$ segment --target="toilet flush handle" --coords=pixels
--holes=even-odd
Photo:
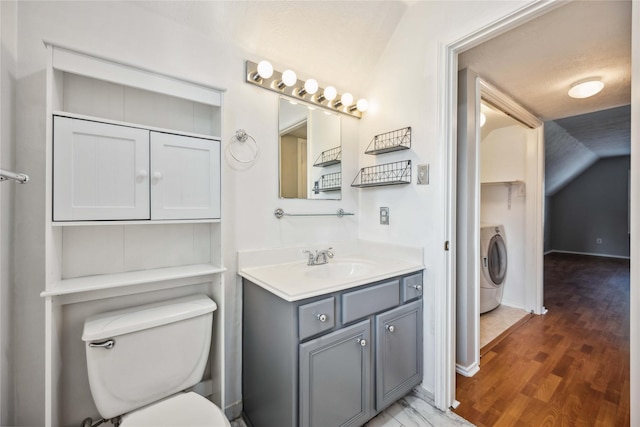
[[[110,339],[103,342],[95,342],[88,343],[89,347],[96,347],[100,348],[111,349],[113,348],[115,344],[115,340],[111,339]]]

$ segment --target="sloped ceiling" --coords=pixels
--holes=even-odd
[[[551,196],[601,157],[625,155],[630,153],[630,105],[631,1],[573,1],[459,55],[459,68],[472,67],[482,78],[503,91],[545,122],[546,170],[546,193]],[[585,99],[572,99],[566,95],[571,83],[589,77],[600,77],[605,84],[605,89],[598,95]]]
[[[322,86],[333,85],[341,92],[348,90],[357,96],[365,77],[375,65],[385,49],[409,3],[402,1],[262,1],[142,1],[133,3],[149,11],[181,23],[205,37],[228,38],[253,57],[244,58],[256,61],[267,59],[273,63],[276,69],[284,72],[284,67],[291,67],[303,78],[315,77]]]

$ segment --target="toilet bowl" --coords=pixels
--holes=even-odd
[[[98,314],[85,320],[82,338],[85,344],[90,389],[98,411],[105,420],[121,416],[121,427],[230,427],[230,423],[219,408],[205,397],[188,390],[201,381],[207,364],[211,340],[213,313],[217,308],[216,303],[205,295],[197,295]]]

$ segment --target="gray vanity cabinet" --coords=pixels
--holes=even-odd
[[[324,426],[344,427],[362,425],[368,418],[368,408],[370,399],[371,379],[371,355],[370,345],[371,327],[369,321],[363,321],[300,345],[300,403],[301,427]]]
[[[419,384],[422,378],[422,271],[370,284],[301,300],[289,302],[245,279],[243,289],[243,408],[248,424],[253,427],[359,427]]]
[[[376,409],[380,411],[406,394],[407,390],[421,381],[422,373],[422,327],[422,304],[420,299],[377,316],[376,317]]]

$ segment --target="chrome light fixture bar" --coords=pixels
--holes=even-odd
[[[263,88],[310,104],[353,117],[362,118],[362,114],[368,107],[368,102],[362,98],[355,103],[352,95],[347,93],[340,95],[331,85],[324,88],[319,87],[316,79],[309,79],[305,81],[299,80],[294,71],[286,70],[282,73],[274,70],[270,63],[263,61],[257,63],[246,60],[246,82]]]

